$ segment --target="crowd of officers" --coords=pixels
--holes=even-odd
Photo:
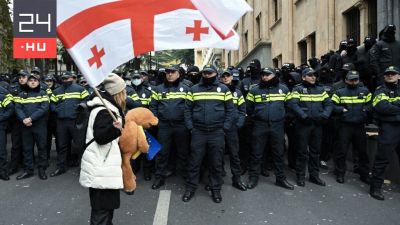
[[[400,42],[393,39],[395,30],[394,25],[389,25],[381,33],[378,41],[366,36],[364,44],[357,48],[353,39],[342,41],[338,52],[325,54],[321,60],[314,58],[307,64],[296,67],[292,64],[284,64],[281,69],[261,68],[260,60],[254,59],[245,69],[230,67],[224,71],[219,71],[210,64],[201,69],[191,65],[186,71],[177,65],[155,71],[133,71],[118,74],[127,82],[127,109],[146,106],[159,118],[159,125],[149,132],[156,136],[163,147],[152,162],[145,156],[131,161],[135,173],[143,168],[144,179],[149,181],[154,173],[153,189],[158,189],[165,184],[167,177],[175,173],[185,180],[185,192],[182,197],[183,202],[190,201],[199,185],[199,181],[207,175],[208,181],[204,188],[211,192],[212,200],[217,203],[222,201],[221,188],[225,174],[224,155],[228,153],[232,177],[232,186],[243,191],[255,188],[258,184],[260,175],[269,176],[268,170],[272,168],[276,176],[275,185],[291,190],[295,187],[285,177],[285,157],[287,153],[288,167],[295,171],[297,186],[305,187],[307,171],[309,182],[325,187],[325,183],[319,176],[320,168],[326,168],[326,162],[332,157],[334,164],[334,174],[338,183],[345,183],[347,152],[352,145],[354,169],[361,181],[370,184],[370,193],[373,198],[383,200],[382,188],[385,170],[393,152],[400,150],[400,71],[396,66],[400,65]],[[56,170],[50,173],[50,177],[62,175],[70,167],[79,165],[79,156],[71,146],[77,105],[91,98],[94,94],[83,77],[79,79],[74,73],[66,72],[58,80],[53,75],[41,76],[40,70],[36,68],[30,72],[20,71],[14,84],[2,81],[0,91],[1,110],[0,119],[0,179],[7,180],[22,167],[22,172],[17,176],[17,180],[33,177],[35,160],[39,178],[45,180],[53,136],[56,140],[57,164]],[[379,126],[378,150],[375,156],[367,155],[367,139],[365,125],[373,122]],[[11,161],[7,164],[6,133],[11,130],[12,147],[11,152]],[[248,178],[244,183],[241,178],[247,172]],[[34,152],[35,143],[38,151],[36,159]],[[371,169],[370,159],[375,159]]]

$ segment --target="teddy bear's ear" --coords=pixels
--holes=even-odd
[[[143,128],[140,126],[138,126],[137,129],[137,150],[138,150],[143,153],[147,153],[149,148],[149,145],[146,138]]]

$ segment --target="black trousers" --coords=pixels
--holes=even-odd
[[[210,168],[209,175],[209,183],[211,190],[220,190],[223,183],[222,172],[222,168],[223,154],[225,146],[224,135],[224,131],[221,129],[210,131],[204,131],[196,129],[192,129],[192,134],[191,149],[188,164],[188,175],[186,181],[186,190],[191,191],[195,191],[198,187],[200,175],[200,169],[204,156],[207,155],[208,159],[208,168]]]
[[[305,177],[306,174],[307,158],[308,155],[308,171],[311,176],[319,176],[319,161],[321,149],[322,127],[319,125],[313,124],[309,125],[305,125],[299,122],[295,125],[295,138],[297,150],[296,165],[296,174],[298,178]]]
[[[50,117],[49,121],[48,119],[47,132],[47,153],[48,159],[50,158],[50,154],[52,147],[52,143],[53,135],[56,139],[56,146],[57,144],[57,129],[56,131],[57,124],[57,120]],[[57,147],[56,148],[57,150]]]
[[[174,146],[176,151],[175,151],[177,171],[179,171],[186,178],[187,170],[186,172],[190,143],[189,144],[190,136],[190,132],[185,128],[184,124],[168,124],[160,123],[158,130],[158,140],[162,146],[162,148],[156,157],[155,166],[156,167],[155,174],[156,178],[165,178],[167,172],[169,168],[169,162],[171,158],[172,153]]]
[[[71,119],[58,119],[57,122],[56,132],[57,136],[57,167],[60,169],[66,169],[67,167],[67,155],[71,155],[71,149],[72,133],[74,132],[74,128],[75,120]]]
[[[225,134],[225,146],[227,151],[229,155],[231,172],[232,174],[232,181],[235,182],[239,181],[241,174],[241,162],[239,156],[239,144],[238,129],[234,125],[231,130],[227,131]]]
[[[321,150],[320,160],[325,161],[329,161],[331,157],[334,153],[337,140],[337,130],[335,130],[335,122],[337,122],[333,120],[329,120],[328,123],[322,126],[322,144],[323,148]]]
[[[94,209],[92,208],[91,212],[90,225],[113,225],[112,221],[113,217],[114,211],[113,209]]]
[[[43,119],[38,121],[34,121],[32,127],[26,127],[26,126],[22,129],[23,141],[23,158],[24,168],[26,172],[32,173],[34,169],[34,164],[33,160],[34,154],[34,147],[36,143],[38,153],[38,157],[37,162],[39,168],[45,169],[48,167],[47,150],[46,143],[47,145],[47,126],[46,121],[47,120]]]
[[[252,135],[252,150],[250,154],[250,160],[249,177],[252,178],[258,179],[259,175],[261,171],[261,167],[263,156],[264,151],[266,146],[271,147],[272,158],[274,166],[276,178],[280,180],[286,179],[284,172],[284,121],[278,122],[271,122],[267,123],[261,122],[255,122],[254,125]]]
[[[11,153],[11,158],[9,166],[11,170],[18,169],[18,168],[22,163],[22,142],[23,144],[22,137],[22,130],[24,126],[21,121],[15,120],[13,124],[12,123],[11,140],[12,144]]]
[[[348,150],[351,143],[352,147],[357,150],[353,151],[358,153],[360,175],[365,177],[369,175],[369,159],[367,153],[367,141],[366,130],[364,124],[353,124],[341,122],[339,125],[338,134],[338,147],[335,151],[335,174],[339,176],[344,176],[346,171],[346,158]]]
[[[371,185],[375,188],[381,188],[383,184],[384,180],[384,176],[385,170],[391,159],[393,154],[393,152],[397,151],[397,155],[400,161],[400,122],[393,123],[383,122],[379,124],[379,129],[378,146],[372,170],[372,178]]]
[[[251,149],[251,136],[252,132],[253,122],[250,118],[247,117],[244,126],[240,129],[239,130],[239,155],[241,164],[241,168],[244,170],[248,169],[249,164],[249,160]]]
[[[0,176],[1,174],[5,175],[8,174],[7,154],[6,143],[7,145],[6,129],[7,125],[5,122],[1,122],[0,125]]]
[[[288,140],[288,147],[287,152],[288,166],[293,169],[296,168],[296,158],[297,152],[295,138],[296,138],[295,133],[295,123],[291,122],[290,123],[286,123],[285,128],[286,133]]]

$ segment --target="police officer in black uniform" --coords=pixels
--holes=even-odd
[[[21,92],[18,97],[15,97],[17,119],[23,123],[24,127],[22,130],[23,144],[24,172],[17,177],[17,181],[23,179],[33,176],[34,165],[33,158],[34,151],[33,150],[35,143],[36,143],[38,151],[38,164],[39,178],[43,180],[47,179],[46,171],[48,164],[46,143],[47,137],[47,116],[49,109],[49,97],[45,91],[41,90],[40,86],[39,75],[33,74],[28,77],[28,87],[27,92]]]
[[[279,82],[279,79],[272,68],[264,68],[261,73],[261,79],[259,84],[250,90],[246,98],[247,102],[247,111],[249,116],[253,119],[254,123],[252,135],[252,149],[250,156],[249,181],[247,186],[250,190],[257,186],[261,168],[263,154],[266,146],[271,147],[271,151],[273,156],[273,161],[275,169],[276,185],[288,189],[293,190],[294,186],[287,181],[284,171],[284,130],[285,108],[285,104],[286,100],[289,96],[289,89],[284,85]]]
[[[186,128],[184,122],[184,111],[186,96],[189,91],[189,87],[182,82],[180,80],[179,66],[174,65],[166,69],[166,79],[164,83],[156,87],[153,91],[152,99],[150,105],[150,109],[159,120],[157,137],[162,147],[161,151],[157,154],[155,164],[155,180],[152,186],[152,189],[157,189],[164,185],[167,174],[168,164],[171,159],[171,154],[174,148],[176,149],[177,163],[177,169],[185,179],[190,142],[190,133]]]
[[[245,184],[241,180],[241,166],[239,154],[239,142],[238,131],[244,124],[246,116],[246,105],[244,97],[241,92],[234,83],[234,79],[238,79],[240,76],[234,77],[233,74],[234,70],[231,71],[227,70],[222,73],[220,77],[221,82],[228,87],[231,92],[233,96],[233,101],[235,108],[235,120],[233,124],[231,129],[225,133],[225,138],[226,148],[229,155],[230,161],[230,165],[232,176],[232,186],[242,191],[246,191],[247,189]]]
[[[375,157],[375,159],[372,170],[372,176],[370,190],[370,195],[374,198],[380,200],[384,200],[384,196],[382,192],[382,187],[384,179],[384,173],[387,166],[388,165],[394,151],[400,151],[400,88],[399,84],[400,76],[400,71],[397,67],[389,66],[384,73],[384,78],[385,82],[382,86],[378,87],[374,94],[373,103],[374,110],[377,118],[379,127],[378,148]],[[400,152],[397,152],[399,157]]]
[[[319,178],[319,158],[321,150],[322,125],[326,123],[329,118],[332,111],[332,104],[330,99],[323,87],[316,84],[316,72],[310,68],[306,68],[302,73],[303,82],[294,88],[290,97],[289,98],[289,106],[294,112],[298,120],[296,124],[295,131],[297,151],[296,169],[297,183],[298,186],[305,186],[305,182],[307,159],[307,154],[309,155],[308,160],[309,181],[321,186],[325,186],[325,182]]]
[[[50,154],[52,146],[52,142],[53,136],[57,139],[56,129],[57,123],[57,118],[55,113],[50,110],[49,109],[47,128],[47,156],[49,160],[50,158]],[[46,84],[48,88],[46,92],[47,92],[49,99],[51,99],[53,95],[53,91],[57,88],[59,87],[53,74],[49,74],[44,77],[44,81]]]
[[[67,160],[70,166],[75,166],[78,162],[78,155],[71,153],[71,146],[72,134],[74,131],[75,120],[77,115],[77,106],[82,102],[86,100],[89,95],[85,88],[79,85],[74,83],[74,79],[71,73],[67,71],[61,77],[62,81],[62,85],[53,91],[53,95],[51,99],[51,103],[52,111],[56,113],[57,117],[57,169],[49,175],[52,177],[58,176],[66,172],[67,166]],[[70,155],[71,159],[68,159],[68,155]]]
[[[349,71],[346,77],[346,87],[337,90],[332,97],[332,100],[335,104],[334,111],[340,115],[338,119],[338,142],[339,146],[335,150],[335,169],[336,181],[339,183],[344,183],[344,177],[346,170],[346,158],[347,152],[351,144],[352,148],[356,148],[357,150],[359,161],[359,173],[361,181],[369,184],[369,161],[367,153],[367,139],[365,126],[370,108],[370,103],[372,96],[368,89],[364,86],[360,86],[360,77],[358,71]]]
[[[209,184],[214,202],[219,203],[223,200],[220,192],[223,181],[222,178],[222,163],[225,144],[224,138],[225,132],[230,130],[234,119],[234,107],[232,99],[232,95],[228,87],[220,83],[217,79],[217,71],[215,67],[211,65],[206,65],[202,71],[202,79],[199,84],[192,86],[187,97],[184,116],[187,129],[191,130],[192,136],[191,149],[188,164],[188,176],[186,182],[186,190],[182,198],[183,202],[188,202],[194,195],[194,193],[198,186],[199,180],[201,163],[207,152],[209,167],[210,165]]]
[[[148,76],[147,72],[134,70],[131,74],[132,79],[131,82],[133,90],[134,90],[139,98],[142,107],[150,108],[149,106],[151,99],[153,87],[149,84],[148,80]],[[142,160],[143,162],[143,169],[144,179],[147,181],[151,180],[152,171],[154,167],[154,161],[148,160],[145,154],[141,154],[138,158],[134,160],[133,165],[134,170],[137,172],[140,167]],[[132,100],[135,100],[135,96],[131,95]],[[149,131],[154,135],[154,129]]]
[[[7,161],[7,151],[6,147],[7,143],[7,137],[6,132],[9,118],[13,115],[14,111],[13,97],[9,92],[8,90],[2,87],[0,87],[0,179],[3,180],[9,180],[8,166]]]
[[[9,165],[10,170],[9,171],[10,175],[17,173],[20,165],[22,162],[22,135],[23,123],[17,119],[15,113],[14,116],[10,118],[12,127],[11,136],[12,145],[11,152],[11,159]],[[22,70],[18,72],[18,78],[17,83],[11,84],[9,90],[13,97],[17,97],[22,92],[26,92],[28,88],[27,86],[27,82],[29,74],[26,70]],[[15,105],[14,98],[13,100]]]

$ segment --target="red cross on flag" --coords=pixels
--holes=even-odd
[[[98,86],[113,69],[136,56],[152,51],[156,51],[172,49],[207,48],[239,49],[239,36],[231,28],[230,32],[220,32],[212,26],[209,22],[190,0],[57,0],[57,29],[58,35],[71,56],[92,87]]]

